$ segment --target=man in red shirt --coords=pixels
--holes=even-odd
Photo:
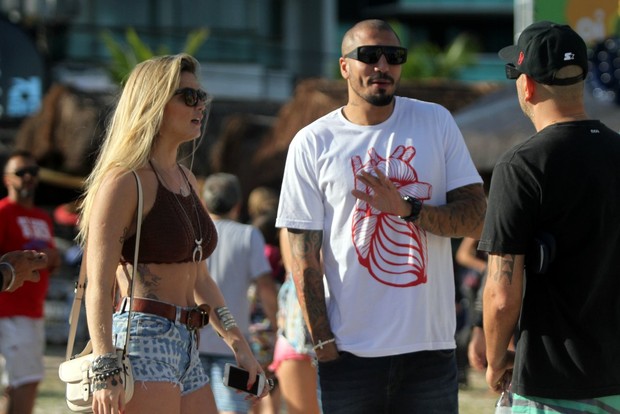
[[[43,357],[45,344],[44,327],[44,304],[49,282],[49,273],[60,264],[60,257],[55,247],[51,217],[43,210],[34,206],[34,196],[38,181],[38,167],[35,159],[28,151],[18,151],[9,156],[4,169],[4,182],[9,195],[0,201],[0,254],[18,250],[32,250],[46,254],[48,258],[48,268],[39,270],[40,280],[35,283],[27,283],[10,293],[6,292],[0,293],[0,352],[5,358],[5,372],[4,379],[8,401],[8,413],[32,413],[38,385],[44,375]]]

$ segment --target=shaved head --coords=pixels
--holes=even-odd
[[[360,45],[360,39],[363,34],[378,32],[388,32],[393,34],[400,45],[400,39],[389,24],[382,20],[376,19],[370,19],[368,20],[364,20],[356,24],[346,32],[343,38],[341,48],[341,52],[343,56]]]

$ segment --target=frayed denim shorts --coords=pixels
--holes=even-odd
[[[183,324],[155,315],[138,312],[132,312],[130,331],[129,358],[131,363],[135,381],[152,382],[170,382],[180,387],[181,394],[185,395],[197,390],[208,384],[209,379],[202,366],[199,355],[197,340],[197,331],[191,331]],[[127,322],[128,312],[113,314],[113,334],[115,346],[120,349],[124,346],[127,329]]]

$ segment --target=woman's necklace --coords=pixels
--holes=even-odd
[[[178,204],[183,214],[192,233],[195,245],[192,255],[193,262],[197,263],[198,262],[202,261],[203,250],[202,245],[202,234],[200,218],[197,210],[195,200],[191,200],[196,217],[198,225],[199,232],[198,233],[201,237],[198,239],[192,225],[191,220],[185,209],[175,193],[168,184],[163,176],[157,172],[152,163],[151,165],[158,176],[160,176]],[[191,185],[187,181],[183,174],[185,181],[188,186]],[[188,189],[188,193],[192,193]],[[181,188],[181,194],[183,194]]]

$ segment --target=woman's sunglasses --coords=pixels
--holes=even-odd
[[[407,49],[403,47],[393,46],[387,46],[373,45],[371,46],[360,46],[345,55],[346,58],[351,58],[367,64],[374,64],[378,62],[383,54],[386,58],[389,65],[400,65],[406,62],[407,58]]]
[[[207,94],[208,93],[202,90],[187,87],[180,89],[176,90],[174,94],[179,96],[179,94],[183,96],[184,102],[187,106],[194,107],[201,102],[207,102],[211,100],[211,96]]]
[[[33,177],[37,177],[39,172],[39,167],[37,166],[29,166],[31,167],[27,167],[21,168],[12,173],[14,175],[18,177],[22,178],[27,174],[28,174]]]

